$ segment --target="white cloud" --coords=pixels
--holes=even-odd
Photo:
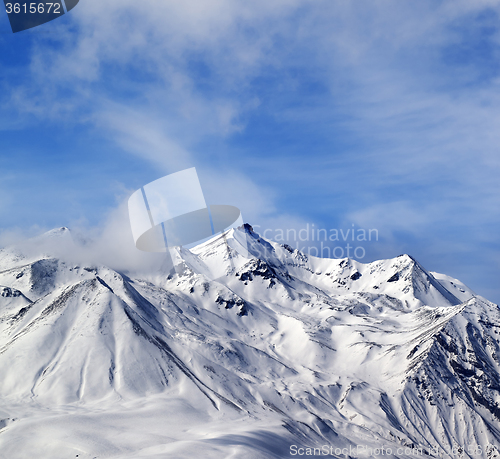
[[[0,247],[14,247],[29,257],[54,256],[68,263],[80,264],[84,263],[90,266],[104,265],[120,271],[147,272],[156,272],[167,263],[166,255],[161,253],[148,253],[137,250],[134,244],[129,222],[127,202],[125,199],[118,207],[110,211],[102,225],[92,227],[82,222],[74,222],[70,227],[71,236],[46,237],[44,233],[49,229],[36,226],[29,228],[13,228],[0,231]]]
[[[123,150],[150,161],[161,168],[160,174],[168,172],[174,172],[189,167],[192,160],[190,153],[182,146],[168,135],[168,122],[162,124],[162,120],[140,111],[129,108],[120,104],[108,104],[107,110],[99,112],[94,115],[95,124],[100,126],[107,136],[116,142]]]

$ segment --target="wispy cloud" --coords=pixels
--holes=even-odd
[[[407,3],[390,0],[376,2],[286,1],[241,3],[227,0],[175,2],[116,0],[88,0],[75,9],[69,22],[59,22],[59,36],[34,38],[29,67],[22,66],[4,80],[3,114],[17,112],[18,122],[37,119],[63,126],[86,126],[86,132],[110,142],[112,162],[118,153],[147,162],[158,176],[193,165],[200,169],[210,199],[237,205],[256,223],[268,226],[320,221],[322,226],[359,225],[382,228],[386,238],[385,252],[412,247],[415,255],[439,264],[445,249],[454,253],[448,266],[464,263],[473,253],[490,265],[499,252],[497,241],[500,160],[498,156],[500,99],[498,95],[500,68],[496,63],[500,48],[499,6],[491,0]],[[116,180],[126,182],[120,175],[121,165],[116,164]],[[419,244],[415,234],[425,235],[426,244]]]

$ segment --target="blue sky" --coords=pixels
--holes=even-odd
[[[500,220],[500,42],[499,1],[402,2],[398,1],[312,2],[301,1],[241,2],[229,1],[82,0],[69,15],[31,30],[11,35],[6,15],[0,15],[0,225],[4,241],[63,225],[105,230],[110,221],[128,235],[123,204],[133,190],[159,177],[195,165],[209,203],[236,204],[249,222],[262,228],[301,228],[308,224],[324,228],[378,228],[379,240],[364,244],[367,261],[410,253],[428,269],[456,277],[490,300],[500,302],[500,246],[498,236]]]

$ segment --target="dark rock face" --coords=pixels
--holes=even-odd
[[[350,279],[354,281],[360,279],[362,275],[360,274],[362,273],[357,272],[353,273],[350,277]]]
[[[9,298],[13,298],[21,296],[23,294],[19,291],[8,287],[3,287],[3,289],[1,291],[1,296],[4,297]]]
[[[398,281],[400,277],[400,273],[398,272],[396,273],[387,280],[387,282],[394,282]]]
[[[236,274],[241,281],[253,281],[257,277],[261,277],[264,279],[277,279],[277,274],[273,268],[265,262],[259,259],[257,260],[253,260],[245,266],[246,269],[240,273]]]
[[[218,304],[225,307],[225,309],[231,309],[234,307],[238,308],[238,315],[243,316],[248,314],[248,309],[247,305],[245,301],[238,297],[234,297],[232,298],[226,299],[219,295],[215,301]]]

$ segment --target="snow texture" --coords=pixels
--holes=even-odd
[[[500,312],[498,306],[478,296],[459,281],[442,274],[428,272],[409,255],[365,264],[349,259],[318,259],[260,237],[248,224],[191,249],[176,248],[176,268],[142,275],[115,271],[104,266],[77,265],[46,253],[38,257],[8,247],[0,251],[0,458],[276,458],[310,456],[332,457],[455,458],[500,458]],[[69,230],[63,228],[41,237],[67,241]]]

